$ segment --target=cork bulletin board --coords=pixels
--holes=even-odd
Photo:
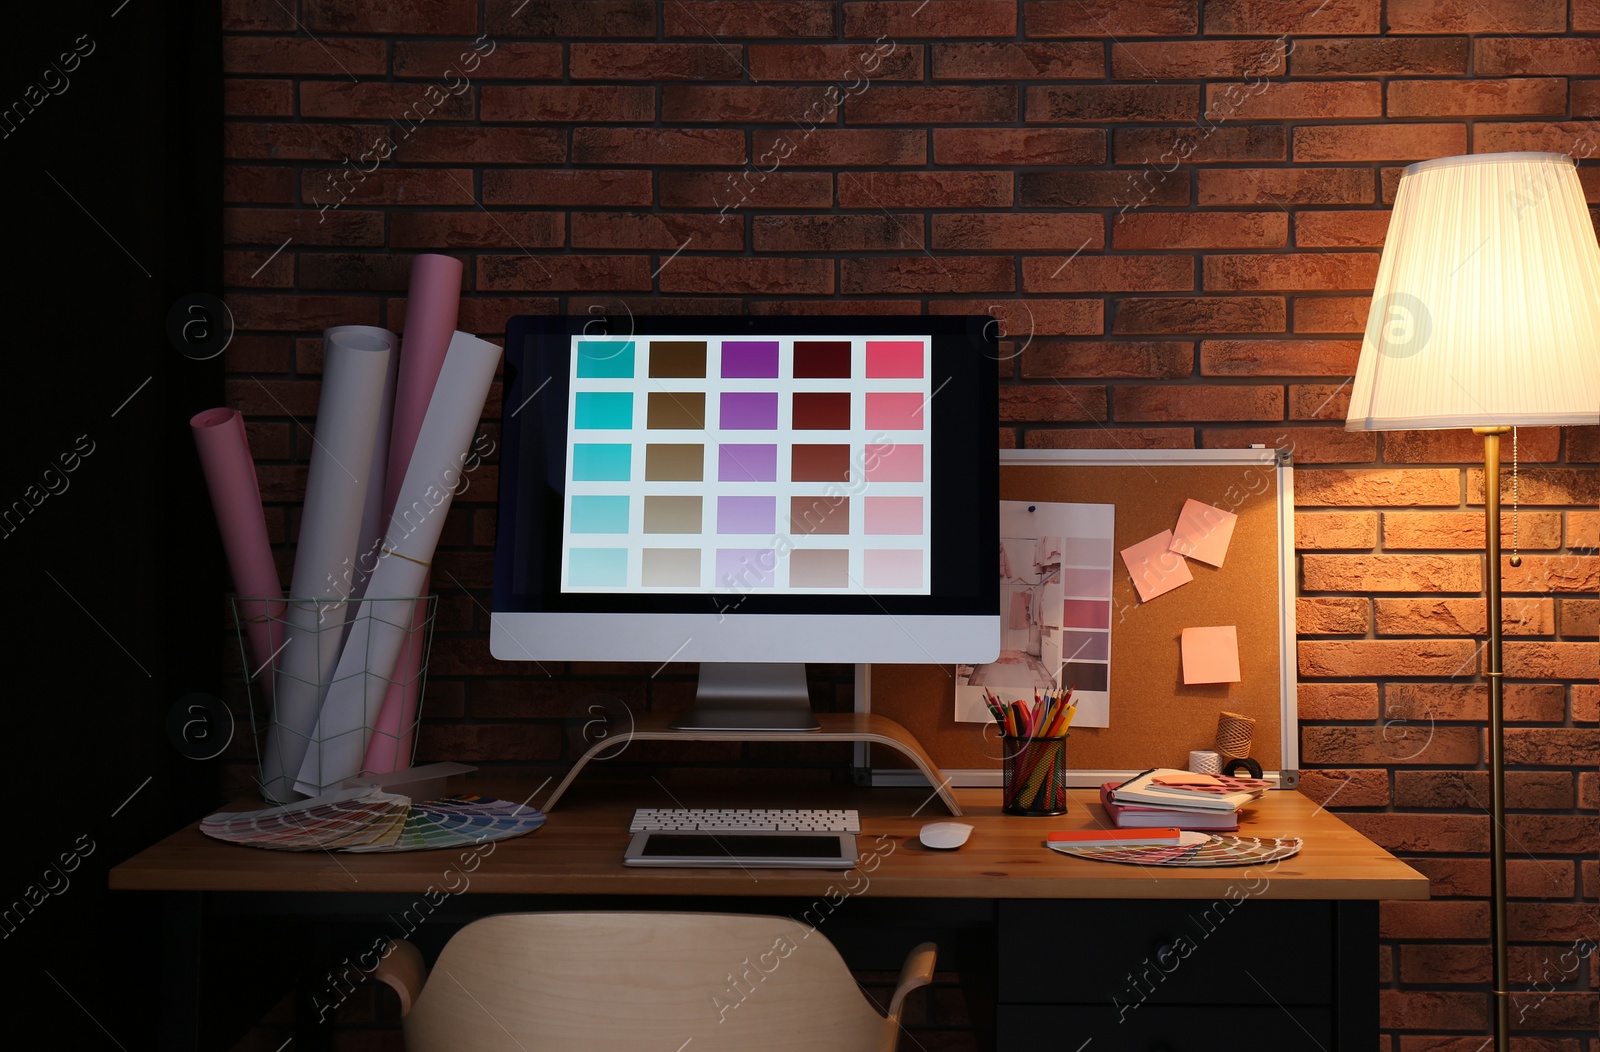
[[[1251,756],[1283,786],[1294,784],[1298,765],[1295,692],[1292,468],[1287,454],[1264,450],[1002,450],[999,498],[1007,500],[1113,504],[1116,552],[1173,527],[1187,498],[1214,505],[1239,517],[1222,567],[1187,560],[1193,581],[1142,603],[1119,556],[1113,559],[1109,728],[1073,727],[1067,751],[1072,784],[1088,786],[1155,766],[1187,767],[1189,750],[1213,748],[1219,712],[1238,712],[1256,720]],[[955,722],[955,666],[877,665],[858,668],[858,706],[904,724],[955,785],[999,785],[1000,748],[991,725]],[[1180,638],[1183,628],[1225,625],[1237,627],[1240,682],[1186,686],[1182,676]],[[922,779],[881,752],[864,757],[874,784],[909,784]]]

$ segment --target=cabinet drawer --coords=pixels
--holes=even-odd
[[[1088,1044],[1088,1052],[1211,1052],[1226,1048],[1258,1048],[1281,1052],[1330,1052],[1336,1048],[1331,1008],[1324,1006],[1295,1007],[1216,1005],[1171,1006],[1147,1005],[1127,1013],[1122,1021],[1102,1009],[1072,1006],[1001,1005],[997,1017],[997,1052],[1038,1052],[1042,1049],[1076,1050]],[[1363,1048],[1371,1048],[1376,1040],[1364,1043]]]
[[[999,1001],[1008,1004],[1098,1004],[1110,1007],[1134,1003],[1235,1004],[1330,1004],[1333,998],[1333,908],[1329,902],[1244,899],[1240,900],[1156,900],[1002,901],[999,905]]]

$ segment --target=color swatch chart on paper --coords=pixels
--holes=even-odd
[[[563,592],[661,591],[683,593],[776,590],[821,594],[855,592],[929,594],[931,343],[930,337],[634,337],[626,340],[573,338],[562,574]]]

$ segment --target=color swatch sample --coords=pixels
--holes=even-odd
[[[652,591],[699,593],[758,590],[930,594],[931,337],[635,337],[625,340],[573,336],[561,587],[570,592]]]

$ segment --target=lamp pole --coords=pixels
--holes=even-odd
[[[1490,869],[1493,1016],[1495,1052],[1509,1052],[1510,1003],[1508,954],[1503,733],[1503,656],[1501,610],[1500,440],[1510,427],[1473,427],[1474,433],[1483,436],[1485,464],[1485,515],[1487,568],[1488,638],[1489,719],[1491,848]]]

